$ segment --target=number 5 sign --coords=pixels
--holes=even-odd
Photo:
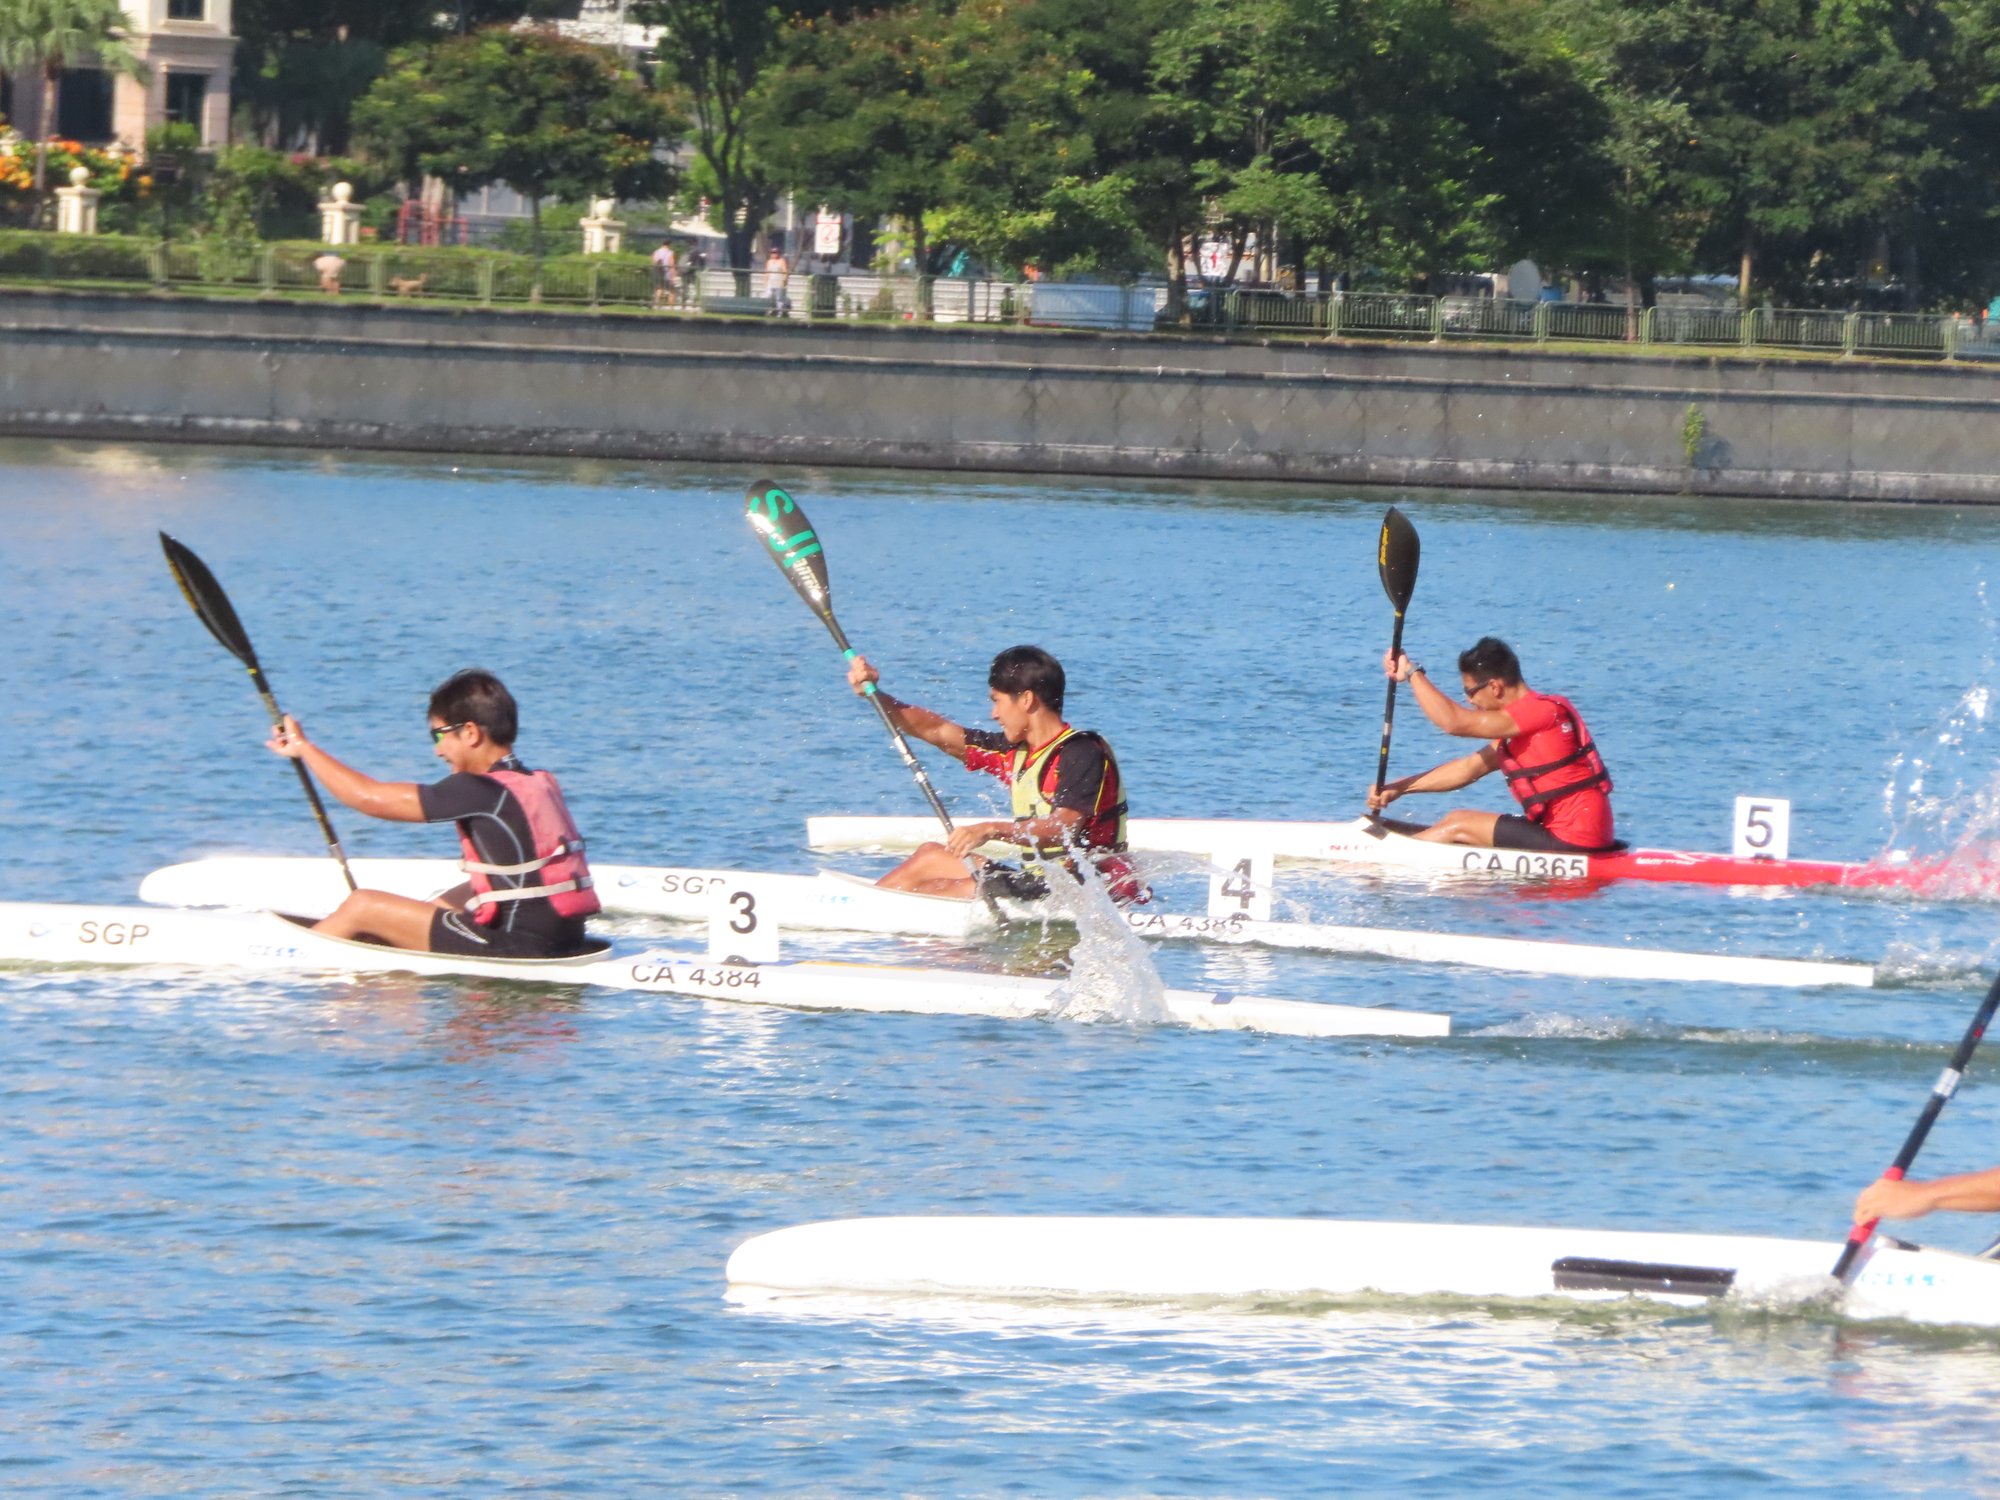
[[[1788,858],[1790,803],[1785,799],[1738,796],[1735,803],[1735,820],[1732,853],[1734,858],[1783,860]]]

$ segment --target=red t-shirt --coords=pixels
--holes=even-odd
[[[1504,752],[1525,767],[1545,765],[1562,759],[1576,750],[1579,725],[1551,698],[1531,691],[1505,706],[1505,711],[1521,732],[1501,742]],[[1613,819],[1607,792],[1595,788],[1570,794],[1525,814],[1532,820],[1540,823],[1555,837],[1583,848],[1601,848],[1613,842]],[[1587,758],[1536,779],[1543,791],[1592,779],[1594,772]]]

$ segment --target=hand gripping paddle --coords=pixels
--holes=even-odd
[[[1382,585],[1394,609],[1394,625],[1390,650],[1391,662],[1400,651],[1406,611],[1416,584],[1420,555],[1420,541],[1413,524],[1392,506],[1384,518],[1378,544],[1378,570]],[[1398,684],[1391,676],[1387,689],[1383,730],[1375,789],[1378,796],[1385,786]],[[1372,814],[1378,826],[1382,820],[1379,809]]]
[[[1995,980],[1943,1073],[1939,1077],[1917,1121],[1890,1168],[1882,1174],[1886,1179],[1901,1180],[1914,1160],[1945,1103],[1952,1097],[1974,1052],[2000,1004],[2000,978]],[[1879,1220],[1872,1220],[1853,1226],[1831,1275],[1845,1283],[1858,1255],[1873,1234]]]
[[[212,635],[245,666],[275,729],[282,725],[283,715],[264,676],[251,643],[230,602],[208,568],[190,549],[162,531],[159,537],[169,565],[186,600]],[[316,788],[302,760],[292,761],[331,854],[338,864],[351,891],[357,885]]]
[[[818,537],[797,501],[782,487],[770,481],[759,481],[747,487],[745,505],[745,519],[766,545],[770,556],[825,626],[848,661],[858,654],[850,645],[833,612],[826,559]],[[953,821],[906,739],[878,695],[875,684],[868,683],[864,692],[882,719],[900,755],[947,834],[953,832]]]

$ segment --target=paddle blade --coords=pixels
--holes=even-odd
[[[1420,541],[1414,525],[1397,509],[1392,506],[1383,520],[1378,547],[1378,569],[1383,588],[1399,615],[1406,610],[1415,588],[1420,558]]]
[[[769,554],[792,583],[797,592],[824,621],[832,621],[829,575],[822,547],[810,523],[794,498],[780,484],[760,480],[746,489],[745,518],[765,544]]]
[[[160,540],[171,570],[186,600],[210,633],[229,651],[248,667],[257,668],[254,650],[226,595],[206,565],[188,548],[164,532],[159,532]]]

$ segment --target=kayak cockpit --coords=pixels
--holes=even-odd
[[[575,953],[538,958],[497,957],[481,961],[531,969],[558,966],[571,966],[608,957],[613,951],[611,942],[594,938]],[[404,950],[370,938],[344,938],[325,933],[314,931],[316,940],[345,945],[370,951],[423,953],[428,950]],[[283,912],[272,912],[273,916],[296,927],[310,931],[314,929],[315,919]]]

